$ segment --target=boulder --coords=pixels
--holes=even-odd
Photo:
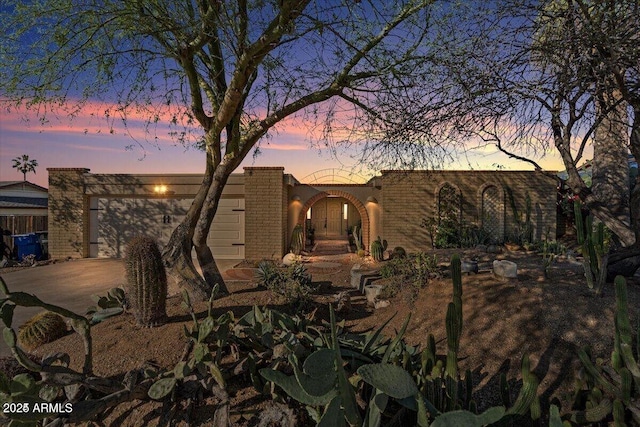
[[[489,245],[486,250],[487,253],[502,253],[502,248],[501,246],[493,245]]]
[[[381,292],[383,288],[381,285],[369,285],[365,286],[364,291],[367,301],[368,305],[374,306],[377,298]]]
[[[517,264],[514,262],[503,260],[493,260],[493,269],[494,275],[500,278],[505,278],[509,279],[513,278],[517,278]]]
[[[477,274],[479,270],[477,261],[464,261],[464,259],[461,263],[461,272],[464,273],[472,273]]]
[[[376,300],[374,304],[374,308],[377,309],[384,308],[390,306],[390,301],[388,300]]]
[[[289,266],[293,264],[298,261],[300,257],[291,252],[287,254],[282,258],[282,264],[286,265],[284,266]]]

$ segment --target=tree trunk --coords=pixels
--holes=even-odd
[[[211,186],[213,174],[215,169],[211,156],[207,153],[207,166],[202,183],[183,221],[176,227],[163,251],[163,259],[170,275],[177,281],[179,286],[185,288],[196,297],[206,301],[210,296],[214,284],[206,281],[198,272],[193,262],[192,255],[194,232],[207,194]]]
[[[596,113],[602,119],[595,129],[592,178],[592,193],[602,206],[606,206],[607,212],[619,222],[622,227],[630,228],[630,200],[629,169],[627,157],[628,149],[628,121],[626,109],[627,103],[622,101],[620,92],[609,93],[604,89],[597,103]],[[613,229],[623,246],[629,246],[635,242],[635,233],[621,233]],[[610,228],[610,224],[602,220]],[[598,213],[594,212],[597,218]]]
[[[233,166],[228,164],[226,158],[217,167],[213,178],[213,182],[210,186],[197,222],[194,228],[193,241],[196,251],[198,262],[202,270],[206,283],[211,287],[218,285],[218,290],[220,294],[225,295],[230,294],[215,261],[213,254],[207,244],[207,239],[211,225],[215,216],[221,196]]]
[[[636,239],[635,246],[640,248],[640,173],[636,178],[635,186],[632,190],[630,199],[631,221],[631,226],[635,233]],[[634,105],[634,118],[631,131],[630,142],[630,148],[636,162],[640,162],[640,105]]]

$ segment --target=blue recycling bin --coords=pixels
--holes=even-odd
[[[13,236],[14,240],[14,243],[17,248],[17,254],[18,260],[22,261],[26,256],[31,255],[35,255],[36,260],[40,260],[42,257],[42,249],[39,236],[33,232],[28,234],[16,235]]]

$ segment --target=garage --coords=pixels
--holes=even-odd
[[[133,236],[143,234],[156,239],[161,249],[166,245],[174,228],[184,217],[191,203],[191,198],[156,198],[110,197],[91,197],[89,201],[90,206],[89,213],[89,257],[122,258],[127,243]],[[221,198],[215,219],[212,224],[207,242],[215,257],[219,259],[243,259],[245,254],[244,248],[245,240],[245,202],[243,198]]]

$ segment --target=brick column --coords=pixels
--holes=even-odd
[[[64,258],[68,257],[79,258],[88,256],[88,211],[87,201],[84,195],[84,175],[90,169],[80,168],[48,168],[49,177],[48,202],[48,250],[52,258]]]
[[[284,180],[283,167],[244,167],[245,195],[245,258],[255,260],[264,258],[279,259],[284,255],[286,247],[287,203],[287,192]]]

